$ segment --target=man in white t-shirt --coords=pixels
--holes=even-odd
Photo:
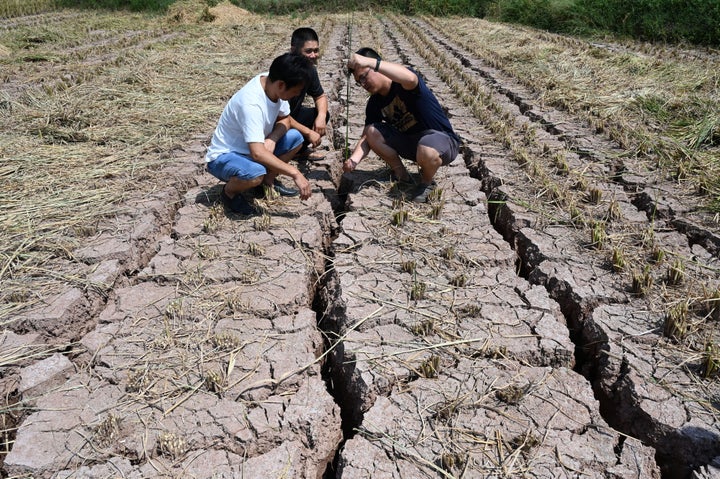
[[[253,214],[255,210],[241,193],[254,188],[264,189],[263,185],[276,191],[283,196],[299,196],[302,200],[311,196],[311,187],[308,181],[297,168],[289,164],[303,145],[303,136],[298,130],[290,128],[289,105],[287,100],[299,95],[311,77],[313,66],[309,60],[301,55],[286,53],[274,59],[268,72],[257,75],[232,97],[225,107],[219,120],[206,154],[207,169],[212,175],[225,182],[221,196],[224,204],[234,212],[247,215]],[[277,174],[291,177],[298,189],[287,188],[276,180]]]

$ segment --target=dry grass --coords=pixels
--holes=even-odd
[[[50,290],[59,280],[44,267],[55,261],[72,262],[72,251],[83,245],[86,239],[107,228],[107,220],[122,213],[122,203],[129,198],[145,195],[167,182],[160,170],[173,161],[173,151],[198,133],[209,135],[227,98],[249,78],[261,70],[287,40],[288,18],[262,19],[240,14],[217,24],[199,23],[180,25],[170,19],[132,14],[124,15],[63,11],[45,14],[26,24],[19,18],[14,26],[0,32],[0,43],[11,52],[0,59],[5,84],[0,99],[0,142],[3,146],[0,168],[0,224],[3,244],[0,248],[1,321],[19,306],[33,301],[29,291]]]
[[[24,15],[29,15],[49,11],[55,8],[55,0],[0,0],[0,18],[11,18]]]
[[[577,241],[605,256],[597,262],[616,272],[635,294],[648,296],[654,312],[665,312],[669,305],[682,301],[694,301],[694,292],[717,284],[717,266],[712,262],[688,262],[687,251],[675,251],[673,266],[656,259],[659,251],[672,250],[678,245],[667,245],[657,241],[646,241],[647,229],[653,230],[653,223],[636,223],[625,218],[617,196],[617,186],[599,162],[567,160],[578,156],[565,146],[545,143],[523,117],[511,115],[512,105],[472,71],[459,63],[425,30],[405,17],[393,17],[393,22],[408,41],[453,89],[455,94],[487,128],[497,142],[505,147],[527,174],[510,200],[532,211],[539,218],[537,226],[556,223],[572,225],[579,230]],[[576,115],[578,124],[582,124],[589,113],[601,109],[614,112],[619,128],[615,131],[625,138],[625,159],[632,159],[632,168],[644,171],[662,182],[668,173],[669,163],[663,160],[670,150],[659,143],[676,141],[666,135],[671,121],[653,126],[629,109],[618,108],[611,93],[629,79],[616,66],[610,53],[589,68],[603,72],[595,75],[582,71],[584,51],[581,42],[528,30],[467,19],[431,19],[430,22],[474,54],[511,73],[516,79],[524,81],[541,94],[541,98]],[[646,70],[635,79],[664,88],[668,95],[677,95],[677,102],[696,107],[694,114],[702,114],[706,105],[698,106],[683,93],[687,75],[694,75],[697,96],[705,95],[709,104],[717,101],[717,85],[707,79],[717,76],[717,72],[708,70],[707,63],[716,57],[693,57],[686,62],[680,59],[666,62],[675,74],[674,85],[667,85],[667,71],[657,73]],[[703,183],[704,204],[709,207],[713,196],[717,158],[713,156],[715,145],[702,143],[686,161],[678,188],[695,194],[693,183]],[[688,330],[684,345],[690,355],[705,347],[703,337],[715,337],[713,325],[699,314],[695,316],[694,327]],[[606,87],[597,85],[594,78],[607,74],[613,82]],[[707,68],[691,73],[693,61],[698,61]],[[466,34],[474,37],[477,43],[464,40]],[[572,60],[561,60],[572,51]],[[498,52],[485,46],[496,44]],[[557,82],[550,88],[543,82]],[[712,214],[705,219],[712,226]],[[596,133],[602,137],[603,133],[600,127]],[[549,101],[547,95],[558,95]],[[627,208],[636,209],[626,201]],[[638,145],[647,149],[639,152]]]
[[[467,49],[537,91],[542,101],[573,113],[584,119],[628,150],[628,158],[647,161],[649,165],[659,164],[667,175],[681,167],[685,174],[680,179],[686,188],[697,189],[704,197],[705,206],[717,212],[717,203],[720,196],[720,84],[720,53],[710,51],[705,54],[691,55],[677,48],[652,48],[640,43],[614,44],[609,42],[591,43],[530,29],[490,23],[479,19],[453,18],[431,20],[439,29],[460,42]]]

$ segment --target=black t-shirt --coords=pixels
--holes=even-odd
[[[300,95],[289,100],[291,114],[290,112],[291,117],[302,105],[306,96],[309,95],[313,98],[317,98],[323,95],[324,91],[321,85],[316,68],[313,68],[310,80],[303,90]]]
[[[370,97],[366,106],[366,115],[365,126],[379,122],[384,122],[394,127],[401,132],[409,134],[418,133],[428,129],[445,132],[459,142],[459,138],[454,131],[444,111],[433,93],[429,90],[421,76],[413,70],[409,69],[418,75],[418,84],[414,90],[405,90],[399,83],[393,82],[387,96],[375,94]]]

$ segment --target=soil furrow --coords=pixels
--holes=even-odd
[[[502,171],[502,178],[486,181],[486,185],[502,185],[497,191],[485,190],[489,195],[505,203],[508,213],[494,216],[495,223],[515,245],[527,276],[532,282],[545,285],[552,297],[559,301],[581,350],[579,367],[592,380],[607,420],[622,431],[640,438],[659,450],[659,458],[667,474],[687,474],[688,469],[711,462],[718,452],[709,441],[693,433],[683,434],[684,427],[673,428],[666,423],[667,418],[658,414],[648,407],[630,399],[638,390],[650,388],[641,374],[629,374],[626,365],[650,359],[657,363],[656,353],[644,347],[630,347],[626,338],[620,353],[613,353],[608,357],[609,350],[598,346],[602,344],[612,344],[620,339],[612,330],[617,328],[612,319],[632,314],[634,327],[645,335],[652,331],[660,317],[631,312],[647,308],[647,302],[634,300],[626,293],[626,287],[610,274],[597,274],[605,268],[601,262],[585,264],[579,259],[588,256],[570,242],[561,239],[576,236],[573,231],[558,225],[536,229],[540,223],[530,210],[515,207],[516,197],[520,192],[508,171]],[[678,384],[669,384],[666,391],[679,402],[684,417],[689,417],[687,424],[707,421],[706,426],[710,432],[715,428],[713,409],[697,408],[705,394],[711,393],[699,387],[697,399],[688,398],[680,385],[695,382],[689,370],[690,375],[683,380],[682,374],[673,376]],[[712,279],[712,257],[709,264],[694,271],[701,286],[712,290],[718,287]],[[669,344],[661,362],[668,361],[677,353],[673,345]],[[668,375],[656,364],[649,376]],[[471,153],[471,162],[482,160],[482,151]],[[518,217],[527,218],[514,226],[502,223],[512,221]],[[603,290],[597,284],[589,289],[590,285],[599,281],[611,287]],[[435,59],[438,64],[450,64],[446,59]],[[625,358],[614,366],[612,357]],[[686,249],[682,256],[692,258],[693,254]],[[418,39],[419,44],[429,44],[432,40]],[[680,448],[680,444],[687,445],[689,440],[693,445],[688,448]],[[486,165],[482,174],[493,173]],[[420,36],[419,30],[412,30],[415,38]],[[590,274],[581,280],[584,269]],[[575,258],[572,262],[560,258]],[[620,217],[613,220],[627,221]],[[673,250],[683,246],[682,242]]]
[[[297,164],[315,191],[307,202],[291,198],[252,198],[260,212],[249,218],[227,213],[217,199],[222,186],[204,170],[203,155],[213,124],[195,110],[212,110],[214,121],[232,92],[288,47],[289,32],[304,19],[252,17],[230,23],[180,29],[145,23],[124,31],[91,33],[96,45],[54,44],[63,59],[58,68],[78,68],[81,61],[102,60],[80,85],[36,90],[37,96],[12,97],[7,106],[23,132],[11,151],[23,159],[39,148],[34,103],[49,102],[48,124],[91,135],[97,151],[57,141],[49,145],[86,157],[112,154],[96,181],[112,187],[114,175],[124,178],[122,200],[112,200],[113,215],[101,214],[56,232],[53,211],[32,208],[46,234],[24,240],[18,230],[2,267],[5,331],[0,339],[0,384],[7,399],[0,413],[5,430],[3,474],[16,477],[234,477],[363,478],[513,477],[682,478],[713,468],[719,456],[717,375],[707,374],[720,320],[717,232],[709,228],[657,170],[628,164],[634,146],[615,144],[579,111],[547,106],[541,91],[512,74],[504,58],[487,58],[439,19],[363,14],[318,16],[323,51],[319,66],[331,113],[325,159]],[[347,55],[361,46],[375,47],[385,59],[415,68],[444,105],[463,144],[460,157],[438,172],[439,194],[426,204],[413,204],[373,153],[353,173],[342,174],[342,158],[362,133],[367,93],[346,74]],[[135,112],[132,135],[92,120],[79,100],[102,102],[110,112],[127,108]],[[169,160],[116,173],[108,167],[123,155],[137,161],[164,154]],[[576,40],[527,30],[533,41],[581,49]],[[146,51],[144,41],[167,47],[173,55],[196,53],[188,64]],[[8,162],[3,175],[24,187],[25,170]],[[157,108],[172,121],[154,122],[147,105]],[[39,80],[42,64],[18,68]],[[157,141],[168,129],[179,132],[167,142]],[[134,134],[156,128],[153,138]],[[190,106],[178,112],[181,95]],[[207,85],[186,80],[200,75]],[[109,81],[119,74],[127,83]]]
[[[569,369],[573,363],[572,345],[559,309],[540,288],[533,288],[514,273],[515,254],[491,228],[479,182],[471,179],[463,163],[455,162],[439,178],[443,193],[440,204],[418,206],[403,202],[401,192],[387,182],[387,171],[377,159],[369,158],[348,177],[349,208],[342,219],[342,233],[335,242],[334,268],[343,302],[330,319],[345,339],[333,362],[347,398],[355,401],[357,432],[346,443],[340,455],[339,477],[400,477],[397,472],[418,477],[451,477],[463,473],[487,475],[503,469],[510,475],[531,471],[539,477],[556,477],[571,462],[579,460],[582,440],[562,450],[563,458],[556,462],[544,454],[563,433],[585,435],[601,430],[607,440],[613,435],[600,417],[587,382]],[[478,123],[463,106],[452,101],[452,93],[410,45],[392,33],[395,29],[386,23],[380,33],[372,30],[359,40],[373,39],[386,60],[407,62],[420,70],[433,90],[449,105],[458,132],[465,137]],[[595,436],[609,456],[575,466],[591,475],[605,471],[609,459],[615,474],[631,477],[630,468],[653,474],[650,452],[631,439],[624,451],[637,453],[633,467],[614,451],[620,440],[605,441]],[[361,131],[362,108],[349,118],[355,136]],[[579,418],[579,423],[557,424],[545,414]],[[499,464],[487,460],[492,450],[500,451]],[[405,210],[408,221],[399,224],[392,219]],[[556,396],[540,409],[535,401]],[[484,440],[485,445],[473,444],[473,435]],[[578,402],[562,399],[569,392]]]
[[[549,109],[536,100],[537,92],[529,91],[518,82],[474,57],[460,46],[453,46],[436,30],[427,23],[414,19],[416,34],[422,31],[427,35],[427,39],[442,46],[445,51],[459,59],[463,66],[485,79],[492,88],[512,101],[522,113],[566,145],[567,150],[562,156],[573,166],[567,155],[572,151],[581,161],[586,172],[590,162],[602,164],[608,180],[617,182],[628,195],[628,200],[644,212],[651,219],[668,219],[667,226],[678,226],[678,232],[687,233],[689,243],[700,245],[718,258],[717,245],[720,241],[716,228],[712,228],[712,219],[697,208],[692,198],[680,196],[673,184],[665,180],[663,171],[640,171],[634,167],[631,153],[586,127],[585,120],[555,109]],[[669,199],[664,193],[675,192]]]

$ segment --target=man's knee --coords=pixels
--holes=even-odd
[[[438,152],[435,148],[420,144],[417,148],[416,159],[418,164],[426,164],[440,166],[443,162],[439,150]]]
[[[289,142],[292,145],[298,145],[302,143],[303,139],[303,137],[299,130],[293,129],[291,129],[287,131]]]
[[[299,149],[303,145],[304,139],[302,135],[299,130],[293,129],[289,129],[282,139],[276,146],[276,155],[281,156],[294,150]]]
[[[366,138],[370,147],[375,151],[376,145],[385,143],[385,139],[382,133],[373,125],[368,125],[365,131]]]

